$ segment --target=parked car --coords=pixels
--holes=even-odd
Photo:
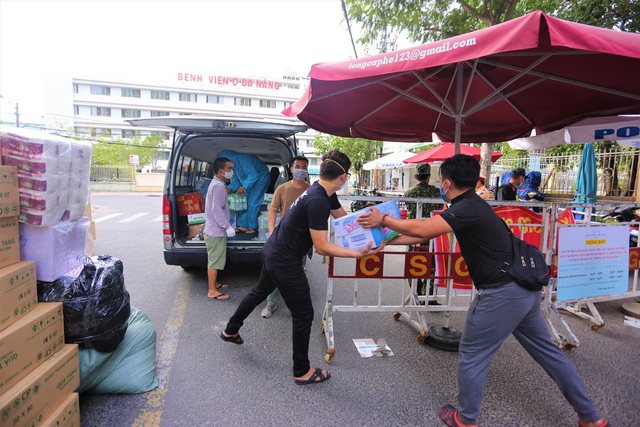
[[[174,130],[173,144],[166,173],[163,192],[162,215],[164,257],[166,264],[186,267],[207,265],[207,256],[205,244],[201,233],[194,235],[194,228],[189,226],[187,216],[179,214],[177,199],[188,194],[201,193],[204,200],[208,185],[214,173],[212,166],[220,151],[227,149],[254,155],[261,159],[272,172],[272,190],[289,179],[289,170],[287,166],[297,153],[295,133],[307,131],[307,125],[249,119],[190,117],[159,117],[127,120],[133,126],[147,128],[154,131],[158,127],[170,128]],[[247,234],[239,233],[234,237],[227,240],[228,262],[245,261],[248,257],[258,260],[266,239],[258,234]],[[266,217],[267,202],[260,208]]]

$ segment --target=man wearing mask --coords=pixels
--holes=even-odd
[[[417,166],[414,177],[418,183],[414,186],[410,188],[404,193],[403,197],[412,198],[439,198],[440,196],[438,188],[429,184],[430,176],[430,164],[424,163]],[[422,204],[422,218],[430,218],[430,211],[441,209],[443,205],[439,204]],[[416,203],[407,203],[408,213],[407,217],[413,219],[417,218],[417,208]]]
[[[517,192],[517,188],[524,182],[526,175],[526,171],[522,168],[518,168],[511,171],[510,177],[509,181],[505,184],[499,187],[496,194],[496,200],[503,201],[518,201]]]
[[[231,161],[227,158],[219,157],[213,163],[215,174],[208,188],[205,204],[205,215],[206,219],[204,233],[208,257],[208,299],[225,300],[230,298],[218,289],[227,286],[218,283],[217,279],[219,271],[224,269],[226,263],[227,237],[235,237],[235,231],[230,222],[226,181],[231,180],[234,174]]]
[[[290,169],[293,179],[277,187],[273,196],[268,214],[268,219],[269,235],[271,235],[276,225],[277,213],[280,212],[280,220],[284,217],[289,208],[292,204],[310,185],[307,181],[308,173],[308,159],[302,156],[297,156],[292,159]],[[279,292],[276,288],[267,298],[267,305],[262,311],[261,315],[266,318],[271,317],[276,307]],[[303,264],[305,259],[303,256]]]

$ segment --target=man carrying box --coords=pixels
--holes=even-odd
[[[277,287],[292,315],[293,331],[293,375],[296,384],[303,385],[319,383],[330,378],[330,374],[325,370],[311,367],[308,356],[309,340],[314,313],[308,281],[302,265],[302,259],[314,245],[317,254],[338,257],[363,258],[378,251],[371,249],[372,242],[359,251],[340,247],[328,241],[328,217],[342,208],[335,192],[348,181],[351,162],[346,155],[336,150],[332,150],[322,156],[322,162],[320,166],[320,178],[295,201],[267,241],[264,247],[262,269],[258,283],[242,301],[220,335],[222,340],[242,345],[244,341],[238,333],[245,320],[258,305],[262,303],[273,290]]]

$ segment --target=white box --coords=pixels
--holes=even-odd
[[[335,243],[343,247],[357,250],[365,248],[369,242],[373,242],[372,249],[377,247],[384,241],[389,241],[400,234],[385,227],[364,228],[358,224],[357,220],[359,216],[372,211],[368,208],[353,213],[337,219],[332,220],[335,234]],[[391,201],[373,206],[384,214],[387,214],[396,218],[401,218],[396,199]]]
[[[202,224],[206,222],[206,217],[205,213],[198,213],[194,214],[191,214],[187,215],[188,219],[188,225],[195,225]]]

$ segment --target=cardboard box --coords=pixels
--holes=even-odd
[[[36,261],[36,268],[37,280],[51,282],[82,267],[85,254],[86,233],[90,223],[84,218],[77,221],[61,221],[50,227],[38,227],[20,223],[20,249],[23,259]]]
[[[20,261],[19,229],[18,222],[18,216],[14,217],[0,218],[0,268],[2,268],[16,263]]]
[[[78,393],[72,393],[57,409],[55,413],[42,422],[42,427],[80,427],[80,416],[79,397]]]
[[[0,395],[0,427],[11,426],[34,426],[52,425],[43,422],[60,411],[60,406],[68,404],[68,398],[80,385],[80,374],[78,348],[77,344],[67,344],[49,358],[23,379],[5,392]]]
[[[0,218],[9,217],[15,217],[19,216],[20,212],[18,177],[17,167],[13,166],[0,166]]]
[[[198,213],[196,214],[191,214],[187,215],[188,219],[188,224],[191,225],[195,225],[202,224],[206,222],[206,214],[204,213]]]
[[[398,233],[387,228],[376,227],[374,228],[364,228],[358,224],[357,220],[360,215],[372,211],[369,209],[364,209],[340,218],[332,220],[335,234],[335,243],[346,248],[358,250],[366,247],[369,242],[373,242],[372,249],[377,247],[384,241],[388,241],[399,235]],[[401,217],[397,202],[398,201],[393,200],[374,206],[383,213],[397,218]]]
[[[200,213],[204,212],[204,199],[201,193],[194,192],[192,193],[183,194],[177,196],[178,212],[180,216],[186,216],[192,214]]]
[[[37,289],[35,265],[34,261],[23,261],[0,269],[0,312],[0,331],[4,329],[25,315],[37,305]]]
[[[48,358],[64,346],[64,331],[62,303],[53,302],[51,303],[39,303],[30,312],[2,331],[0,331],[0,362],[3,366],[0,370],[0,395],[26,376],[40,365]]]
[[[188,238],[192,238],[197,236],[201,229],[204,234],[205,223],[202,224],[193,225],[189,225],[188,230]]]

